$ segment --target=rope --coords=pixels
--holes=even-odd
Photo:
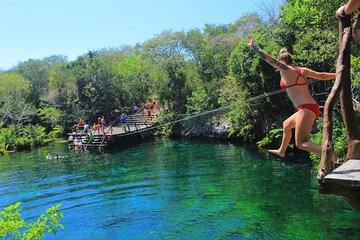
[[[195,118],[212,113],[213,113],[226,110],[231,108],[231,106],[225,106],[227,107],[222,107],[211,110],[206,111],[201,113],[188,116],[184,118],[172,121],[155,126],[139,130],[129,133],[122,134],[122,136],[125,136],[130,135],[136,133],[142,132],[159,128],[166,125],[173,124],[180,122],[189,120]],[[280,89],[271,92],[262,94],[248,99],[245,102],[249,103],[266,98],[282,93],[286,91],[285,89]],[[310,79],[308,84],[312,84],[317,81]]]
[[[211,110],[206,111],[201,113],[188,116],[184,118],[172,121],[155,126],[146,128],[123,134],[120,135],[122,136],[126,136],[134,134],[159,128],[166,125],[173,124],[180,122],[185,121],[205,115],[212,113],[213,113],[226,110],[231,108],[231,106],[225,106],[227,107],[222,107]],[[270,92],[262,94],[248,99],[244,101],[248,103],[249,103],[266,98],[282,93],[286,91],[285,89],[281,89]],[[317,80],[309,79],[308,83],[310,84],[308,85],[315,83],[316,81]]]

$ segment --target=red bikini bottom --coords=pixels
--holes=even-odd
[[[297,107],[297,109],[298,111],[302,109],[307,109],[313,112],[316,116],[317,119],[320,115],[320,109],[318,104],[316,103],[310,103],[308,104],[302,104]]]

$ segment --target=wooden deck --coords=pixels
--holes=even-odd
[[[350,185],[354,187],[360,187],[360,160],[349,160],[343,164],[325,177],[324,181],[328,183],[336,183],[340,185],[350,186],[348,185]]]
[[[360,160],[349,160],[343,164],[330,173],[331,174],[326,175],[322,184],[319,188],[320,193],[341,195],[347,197],[352,198],[356,198],[360,199]]]
[[[80,150],[84,151],[84,146],[86,150],[91,149],[97,149],[101,150],[105,148],[123,145],[136,142],[153,137],[155,130],[148,121],[147,117],[143,115],[139,114],[135,114],[127,116],[127,122],[126,131],[122,128],[120,124],[113,125],[112,131],[107,127],[102,131],[95,130],[91,130],[93,137],[91,138],[89,133],[87,134],[83,132],[77,132],[68,133],[69,137],[69,149],[76,150]]]

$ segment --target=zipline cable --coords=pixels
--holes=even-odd
[[[127,133],[121,134],[121,136],[127,136],[136,133],[142,132],[159,128],[166,125],[174,124],[180,122],[185,121],[205,115],[212,113],[226,110],[231,108],[231,106],[225,106],[227,107],[222,107],[211,110],[206,111],[201,113],[188,116],[184,118],[172,121],[158,125],[151,127],[146,128]],[[281,89],[270,92],[262,94],[251,98],[248,98],[245,102],[249,103],[266,98],[282,93],[286,91],[285,89]],[[309,78],[309,82],[308,80],[309,85],[314,83],[317,81]]]

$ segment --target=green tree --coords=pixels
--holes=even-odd
[[[228,77],[223,80],[221,85],[219,102],[223,108],[226,112],[226,113],[231,125],[229,136],[238,138],[243,141],[247,141],[251,142],[257,139],[259,133],[256,129],[257,124],[256,123],[257,119],[256,112],[252,110],[250,105],[246,103],[246,98],[248,94],[246,90],[242,89],[240,84],[236,79],[231,77]]]
[[[229,31],[234,34],[240,39],[247,36],[248,34],[252,33],[252,31],[259,27],[263,26],[266,24],[257,13],[245,13],[237,20],[233,23],[229,23]]]
[[[47,122],[52,127],[53,127],[62,121],[63,115],[63,114],[59,109],[52,107],[42,107],[38,109],[38,115],[43,122]]]
[[[5,122],[7,124],[21,124],[35,114],[35,110],[33,105],[27,101],[27,97],[29,96],[30,92],[30,83],[18,74],[14,73],[8,73],[6,74],[0,74],[0,112],[1,122]]]
[[[188,89],[186,84],[187,78],[187,64],[185,61],[184,51],[182,47],[181,40],[183,37],[183,32],[172,33],[171,31],[166,31],[155,38],[148,41],[143,44],[142,48],[145,53],[145,57],[160,67],[166,74],[165,84],[159,90],[160,100],[168,104],[169,109],[179,114],[185,112],[184,109],[186,98],[188,94]]]
[[[197,28],[196,30],[192,30],[186,33],[182,39],[182,43],[187,54],[192,63],[195,64],[198,73],[203,80],[207,82],[214,79],[218,80],[221,79],[227,75],[229,71],[228,70],[227,63],[231,53],[235,48],[237,44],[237,40],[234,34],[226,34],[222,32],[229,32],[227,31],[215,31],[206,30],[211,32],[208,36],[206,33],[202,34]],[[214,28],[216,26],[211,26]],[[217,35],[214,33],[219,33]]]
[[[103,115],[109,115],[119,104],[118,94],[113,84],[113,80],[115,73],[114,69],[116,65],[117,60],[114,56],[111,51],[90,52],[88,54],[80,57],[73,63],[74,70],[78,92],[79,105],[80,109],[75,113],[78,114],[77,118],[81,117],[84,118],[93,118],[100,114]]]
[[[52,138],[61,137],[66,126],[64,124],[64,114],[60,109],[52,107],[48,107],[44,106],[38,109],[37,108],[39,118],[43,121],[42,122],[46,124],[48,128],[47,130],[50,131],[48,135]]]
[[[334,33],[337,33],[337,20],[335,17],[335,12],[339,6],[339,1],[335,0],[287,0],[285,4],[282,7],[278,19],[278,27],[274,32],[279,44],[288,48],[291,52],[293,51],[292,46],[301,36],[304,32],[308,32],[314,29],[324,30],[327,29]]]
[[[51,105],[57,106],[68,111],[75,111],[76,107],[78,95],[78,91],[76,83],[76,79],[74,71],[72,68],[70,63],[61,63],[52,67],[49,71],[49,84],[50,90],[47,94],[43,96],[44,103]]]
[[[42,95],[43,96],[46,94],[49,88],[48,84],[49,84],[48,76],[49,70],[49,65],[47,61],[41,60],[35,60],[31,59],[27,61],[18,64],[14,71],[18,73],[26,79],[31,83],[30,92],[28,97],[29,101],[34,103],[37,107],[40,103]]]
[[[145,60],[141,54],[135,54],[133,55],[127,55],[120,61],[116,65],[116,71],[114,79],[114,84],[117,90],[119,98],[121,99],[121,104],[124,108],[124,106],[130,106],[140,101],[144,101],[152,95],[151,90],[153,88],[154,80],[151,75],[152,69],[150,64]]]
[[[196,90],[191,93],[193,94],[187,98],[186,109],[187,109],[186,112],[187,115],[191,115],[198,114],[207,110],[211,110],[209,108],[209,98],[205,91],[203,90]]]

